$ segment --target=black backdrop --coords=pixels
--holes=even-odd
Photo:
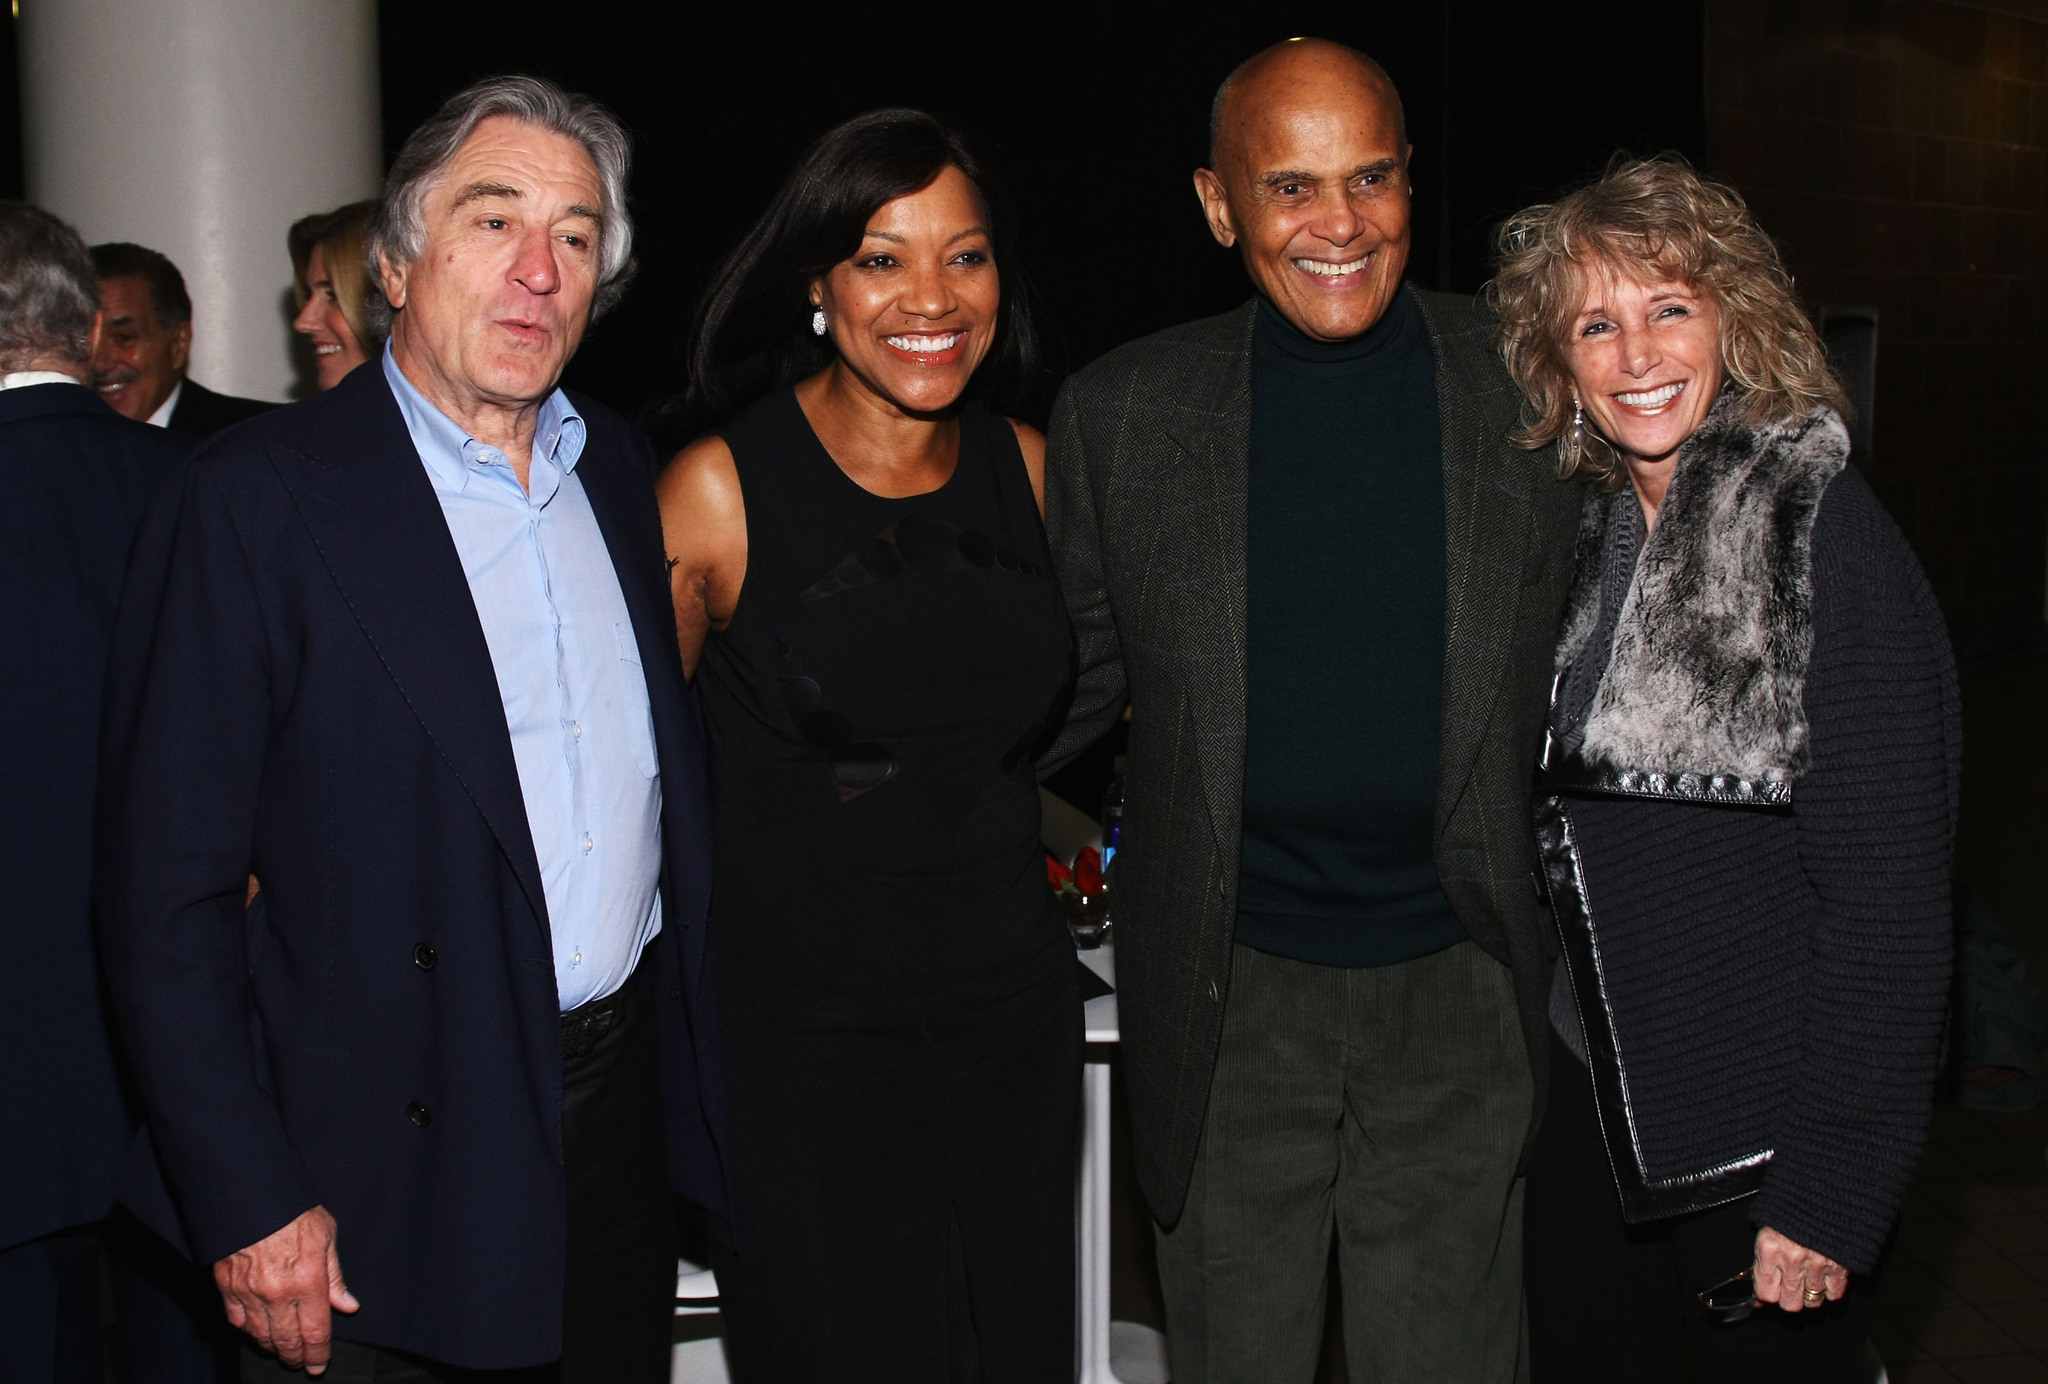
[[[1057,363],[1077,367],[1126,339],[1240,303],[1249,291],[1234,256],[1213,244],[1200,218],[1188,175],[1205,158],[1207,108],[1216,83],[1244,56],[1292,34],[1312,32],[1366,49],[1386,67],[1407,101],[1417,195],[1411,275],[1420,285],[1471,292],[1485,280],[1489,231],[1505,213],[1596,174],[1613,152],[1677,150],[1704,164],[1704,0],[1650,6],[1591,0],[1510,6],[1455,0],[1344,4],[1311,19],[1259,0],[1229,8],[1106,1],[999,8],[899,0],[735,0],[725,5],[624,0],[378,0],[386,153],[447,95],[474,77],[511,70],[538,72],[607,102],[637,139],[633,192],[641,274],[619,309],[596,328],[570,369],[569,383],[631,414],[679,388],[689,313],[712,267],[758,213],[800,150],[830,124],[880,104],[920,105],[973,126],[994,145],[1023,218],[1022,256],[1041,297]],[[13,25],[0,24],[0,196],[22,195]],[[1052,783],[1073,801],[1093,805],[1121,736],[1113,736]]]
[[[571,368],[570,382],[630,413],[677,387],[689,311],[711,267],[750,222],[802,147],[831,123],[880,104],[922,105],[973,126],[994,144],[1025,222],[1022,250],[1065,364],[1078,366],[1123,340],[1237,303],[1248,290],[1233,257],[1208,239],[1188,176],[1205,155],[1207,105],[1217,81],[1245,55],[1305,28],[1374,53],[1407,99],[1418,197],[1411,275],[1422,285],[1472,291],[1484,280],[1488,229],[1506,212],[1595,173],[1617,148],[1705,155],[1702,0],[1651,6],[1588,0],[1511,7],[1457,0],[1346,4],[1312,20],[1257,0],[1232,8],[1101,2],[1001,7],[852,0],[832,5],[746,0],[723,5],[625,0],[379,0],[384,130],[390,148],[446,95],[474,77],[510,69],[539,72],[610,103],[637,137],[633,201],[640,231],[640,278],[618,311],[598,327]],[[22,195],[13,25],[0,19],[0,196]]]
[[[1239,60],[1307,22],[1255,0],[1231,10],[1117,3],[996,8],[863,2],[826,6],[740,0],[735,4],[523,3],[465,4],[380,0],[384,127],[391,146],[465,80],[506,69],[538,72],[607,102],[635,133],[640,276],[616,314],[599,324],[571,369],[570,382],[630,413],[678,386],[689,312],[713,265],[753,219],[803,146],[832,123],[880,104],[920,105],[972,126],[993,143],[1024,221],[1021,250],[1064,362],[1075,367],[1128,338],[1236,304],[1248,291],[1234,256],[1213,244],[1200,218],[1188,174],[1205,159],[1207,108],[1215,85]],[[1422,285],[1472,291],[1485,279],[1487,232],[1503,213],[1596,172],[1616,148],[1704,155],[1701,2],[1648,7],[1578,0],[1510,9],[1449,0],[1402,5],[1348,3],[1312,31],[1365,48],[1385,65],[1407,100],[1418,196],[1411,274]]]

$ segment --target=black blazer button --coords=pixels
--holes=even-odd
[[[420,943],[415,946],[412,953],[412,957],[417,967],[423,971],[432,971],[438,962],[437,953],[433,947],[425,943]]]
[[[432,1118],[430,1110],[422,1103],[415,1101],[409,1103],[406,1111],[408,1119],[417,1127],[426,1128],[431,1124]]]

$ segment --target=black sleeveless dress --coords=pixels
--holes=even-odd
[[[716,882],[707,940],[731,1108],[735,1252],[720,1256],[721,1294],[736,1381],[945,1380],[948,1223],[960,1231],[984,1379],[1034,1381],[1072,1377],[1074,1150],[1082,1026],[1072,945],[1043,875],[1034,757],[1057,727],[1073,678],[1074,646],[1021,455],[1010,425],[972,404],[962,409],[960,461],[946,485],[922,496],[883,499],[854,484],[820,444],[790,389],[761,401],[724,430],[745,496],[749,562],[731,625],[708,639],[698,677],[712,745]]]

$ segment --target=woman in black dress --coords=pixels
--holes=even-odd
[[[812,147],[717,278],[697,329],[689,406],[717,429],[678,454],[659,484],[681,646],[704,700],[713,755],[716,889],[706,936],[731,1115],[733,1223],[717,1263],[734,1377],[746,1381],[945,1380],[948,1238],[957,1234],[984,1380],[1040,1381],[1072,1377],[1074,1130],[1082,1033],[1073,949],[1044,881],[1033,753],[1056,725],[1073,672],[1072,643],[1041,528],[1044,439],[992,410],[1034,371],[1031,333],[1002,195],[962,136],[921,112],[885,109],[846,122]]]

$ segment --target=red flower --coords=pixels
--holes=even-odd
[[[1047,850],[1045,858],[1049,884],[1056,893],[1073,886],[1073,872],[1059,861],[1051,852]]]
[[[1078,853],[1073,869],[1073,875],[1078,891],[1087,897],[1101,893],[1103,888],[1101,861],[1101,854],[1098,848],[1086,845]]]

